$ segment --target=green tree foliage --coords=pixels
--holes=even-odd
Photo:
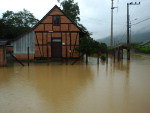
[[[61,2],[61,4],[63,8],[63,10],[66,14],[66,15],[70,17],[70,19],[71,19],[75,22],[77,23],[79,20],[80,22],[80,20],[79,16],[80,12],[79,8],[78,3],[75,3],[74,0],[63,0],[65,1]]]
[[[89,55],[88,56],[92,54],[99,53],[99,52],[104,53],[107,51],[107,45],[105,43],[101,43],[97,41],[96,41],[92,38],[91,37],[92,33],[89,32],[82,24],[78,24],[79,26],[82,30],[83,31],[80,35],[81,39],[80,37],[80,45],[78,49],[77,50],[82,53],[85,54]]]
[[[132,49],[133,49],[137,52],[145,53],[150,54],[150,45],[149,44],[143,45],[137,44],[133,44],[131,45]]]
[[[3,14],[1,19],[0,20],[0,38],[3,38],[12,39],[25,32],[31,29],[31,27],[33,27],[38,21],[39,20],[35,18],[33,14],[28,11],[24,9],[23,11],[18,11],[20,12],[15,13],[12,11],[7,11],[4,13]]]
[[[75,22],[76,22],[79,27],[81,28],[82,32],[80,35],[81,39],[80,37],[80,44],[79,48],[76,49],[83,54],[85,54],[89,56],[89,55],[100,52],[101,50],[101,52],[105,52],[107,51],[107,47],[106,44],[97,42],[98,41],[93,40],[93,38],[91,38],[92,33],[89,32],[83,25],[78,23],[80,20],[79,16],[80,12],[79,8],[78,3],[74,3],[74,0],[63,0],[65,1],[61,2],[61,4],[63,8],[63,10],[66,14],[68,16]]]
[[[104,43],[100,43],[96,41],[90,37],[85,34],[83,34],[82,36],[81,34],[80,44],[79,48],[77,50],[82,53],[85,54],[89,55],[88,56],[92,54],[94,54],[97,53],[95,54],[100,53],[106,53],[107,51],[107,45]]]

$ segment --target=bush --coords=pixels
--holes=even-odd
[[[144,53],[150,53],[150,45],[144,45],[134,44],[133,43],[132,48],[139,52]]]
[[[100,57],[102,61],[105,61],[106,60],[106,56],[103,55]]]

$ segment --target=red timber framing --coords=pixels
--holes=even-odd
[[[63,11],[57,6],[54,6],[51,11],[47,13],[47,14],[33,29],[35,33],[35,53],[34,57],[37,58],[59,58],[79,58],[79,53],[75,51],[75,48],[79,47],[79,33],[81,32],[77,25],[67,17]],[[58,23],[54,24],[54,20],[52,19],[56,16],[60,19]]]

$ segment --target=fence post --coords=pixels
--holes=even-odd
[[[118,61],[120,61],[120,48],[118,46]]]
[[[106,62],[108,65],[108,50],[106,53]]]
[[[88,64],[88,56],[86,52],[86,64]]]
[[[30,62],[29,54],[29,45],[27,50],[28,52],[28,67]]]
[[[115,64],[116,53],[116,49],[113,50],[114,58],[114,62]]]
[[[97,64],[99,64],[99,57],[100,55],[98,51],[98,53],[97,56],[98,54],[97,59]]]

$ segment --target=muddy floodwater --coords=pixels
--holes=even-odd
[[[83,63],[77,63],[73,65],[58,62],[54,62],[49,64],[45,63],[33,63],[29,66],[21,67],[19,64],[15,63],[14,66],[0,67],[0,113],[150,113],[150,55],[143,55],[133,54],[130,62],[126,60],[122,62],[117,62],[114,64],[112,59],[110,59],[108,64],[102,62],[99,66],[96,63],[97,58],[90,58],[88,66]]]

